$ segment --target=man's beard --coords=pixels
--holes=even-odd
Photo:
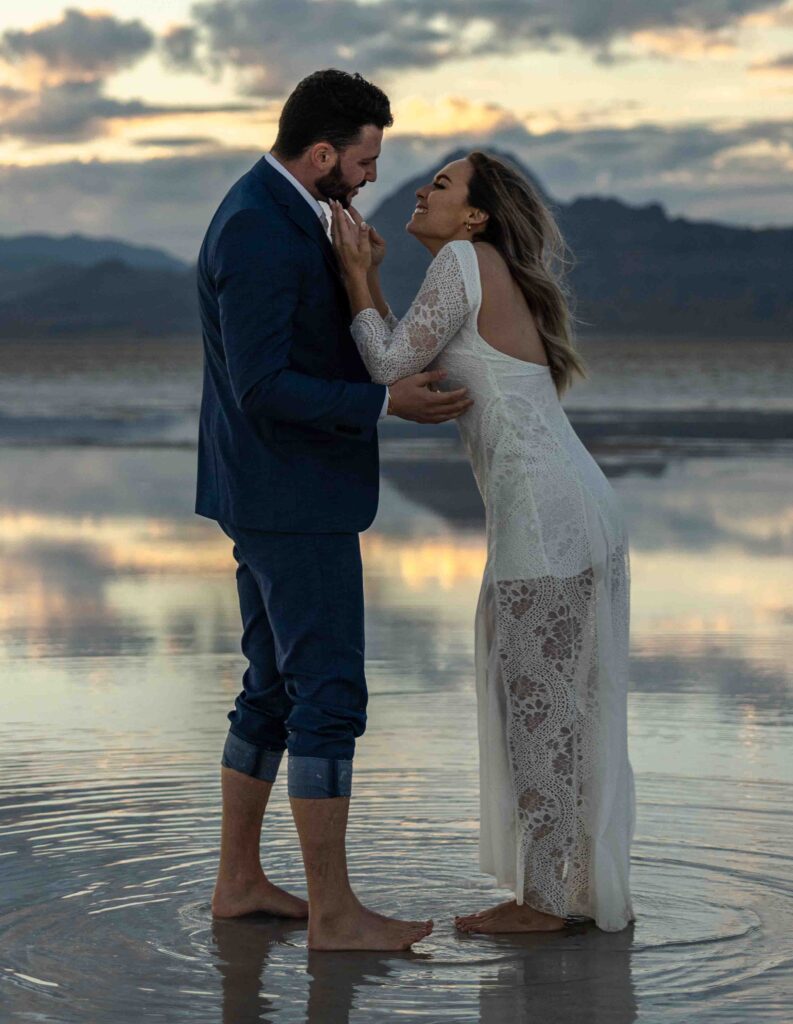
[[[326,199],[337,199],[346,210],[350,204],[349,193],[355,188],[359,189],[365,185],[363,181],[357,186],[349,184],[345,181],[337,163],[331,170],[315,181],[315,186]]]

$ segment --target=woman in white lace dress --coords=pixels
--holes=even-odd
[[[333,236],[351,303],[353,336],[374,381],[388,384],[431,366],[445,370],[448,387],[467,387],[474,404],[457,421],[486,509],[487,559],[476,615],[476,679],[481,792],[480,867],[516,895],[516,899],[455,920],[460,931],[487,933],[561,929],[569,919],[588,918],[607,931],[621,930],[633,919],[629,882],[629,862],[635,812],[633,776],[627,749],[629,590],[628,538],[617,496],[571,426],[558,398],[583,367],[572,343],[566,300],[555,273],[562,242],[552,217],[526,178],[504,161],[477,151],[440,169],[433,182],[415,191],[419,202],[406,229],[435,256],[419,292],[403,320],[395,319],[380,290],[377,267],[384,254],[384,240],[353,211],[353,223],[336,203],[333,209]]]

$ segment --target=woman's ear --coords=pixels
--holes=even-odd
[[[470,216],[471,227],[480,228],[484,227],[489,219],[489,213],[479,209],[474,209]]]

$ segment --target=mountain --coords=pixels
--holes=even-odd
[[[88,266],[107,259],[120,260],[131,266],[156,269],[181,270],[185,268],[185,263],[157,248],[140,246],[109,238],[94,238],[76,234],[59,237],[41,234],[29,234],[16,236],[0,237],[0,266],[3,270],[23,267],[39,267],[49,264]]]
[[[199,333],[195,277],[192,269],[173,270],[131,266],[119,260],[108,259],[89,266],[52,265],[31,278],[24,289],[12,297],[5,295],[0,301],[0,336],[13,338],[70,336],[91,334],[156,336],[171,334]]]
[[[566,204],[553,199],[527,168],[521,167],[555,214],[576,260],[569,277],[581,333],[740,338],[793,336],[793,229],[747,229],[670,217],[658,203],[635,207],[613,198],[582,197]],[[24,235],[0,240],[0,338],[188,334],[197,336],[199,330],[194,269],[163,251],[115,240],[71,236]],[[404,230],[415,205],[415,188],[428,181],[439,166],[466,154],[457,149],[388,196],[368,217],[389,242],[383,272],[385,291],[394,310],[403,315],[416,293],[430,259],[428,251]],[[504,153],[514,163],[521,166],[514,156]]]
[[[597,332],[714,337],[793,337],[793,230],[741,228],[669,217],[659,204],[630,208],[616,199],[579,198],[560,210],[559,222],[577,262],[569,278],[580,318]]]
[[[116,240],[73,235],[62,237],[34,234],[0,238],[0,337],[65,336],[88,333],[161,335],[171,333],[197,333],[194,273],[187,264],[156,248],[139,246]]]
[[[748,229],[669,217],[658,203],[635,207],[616,199],[581,197],[568,204],[553,199],[513,154],[499,153],[521,168],[554,213],[576,261],[569,278],[581,332],[662,336],[793,337],[793,229]],[[403,229],[415,207],[415,189],[429,181],[437,168],[466,154],[459,149],[402,186],[371,212],[368,218],[389,243],[383,270],[384,291],[396,313],[403,315],[417,291],[430,260],[429,252]]]

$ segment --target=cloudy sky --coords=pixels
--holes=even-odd
[[[98,5],[64,7],[50,0],[30,0],[0,9],[0,233],[80,231],[154,244],[192,258],[212,210],[230,183],[273,143],[281,104],[295,82],[313,69],[331,66],[363,72],[391,97],[396,124],[386,134],[378,181],[362,193],[358,204],[365,213],[401,181],[432,164],[457,145],[491,145],[514,152],[559,200],[593,194],[615,196],[634,204],[660,200],[672,214],[746,225],[793,225],[793,0],[200,0],[98,0]]]

